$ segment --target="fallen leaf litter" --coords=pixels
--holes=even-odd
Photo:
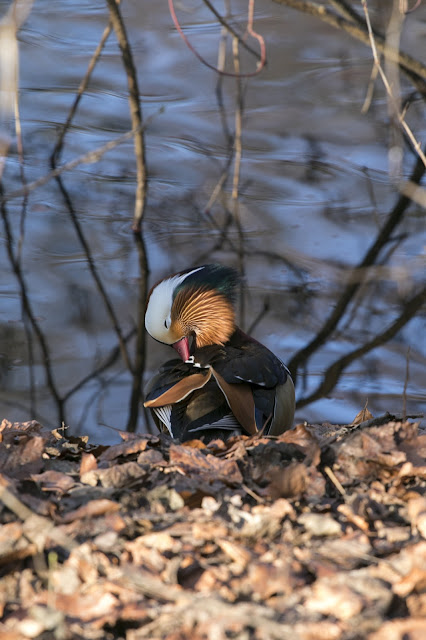
[[[90,445],[87,438],[66,438],[59,430],[49,431],[36,422],[13,423],[4,420],[0,425],[0,639],[17,640],[28,638],[142,639],[197,640],[248,639],[311,640],[419,640],[426,637],[426,437],[413,421],[367,420],[342,427],[327,425],[298,425],[278,438],[240,437],[227,441],[177,443],[164,436],[123,434],[123,443],[107,447]]]

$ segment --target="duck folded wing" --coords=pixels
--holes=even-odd
[[[292,426],[295,404],[294,387],[290,374],[282,361],[264,346],[248,336],[238,329],[226,345],[213,345],[197,350],[195,354],[195,359],[202,367],[209,361],[216,379],[222,378],[227,385],[227,390],[223,389],[229,399],[237,397],[251,411],[251,407],[238,390],[245,386],[249,388],[251,399],[255,409],[255,427],[247,420],[239,420],[246,432],[251,434],[266,427],[265,432],[276,436]],[[229,403],[235,415],[238,416],[231,403]]]
[[[179,381],[172,384],[168,384],[163,381],[163,385],[159,386],[155,386],[147,396],[144,406],[148,408],[155,408],[177,403],[182,401],[196,390],[205,386],[211,377],[211,370],[207,369],[205,372],[193,373],[181,378]]]
[[[229,383],[245,382],[267,388],[273,388],[280,384],[284,384],[289,374],[287,369],[280,359],[262,344],[246,335],[238,329],[233,335],[228,343],[224,345],[213,345],[199,349],[195,352],[195,359],[202,367],[208,363]]]
[[[202,388],[195,391],[183,401],[173,406],[171,410],[172,417],[173,435],[183,442],[187,440],[202,437],[205,442],[218,438],[226,439],[231,435],[242,433],[241,424],[233,414],[223,393],[212,376],[208,383]]]
[[[241,425],[232,412],[226,397],[217,382],[210,367],[202,368],[176,360],[166,363],[159,372],[149,383],[144,405],[152,411],[155,422],[161,431],[167,431],[173,437],[182,441],[202,437],[207,442],[215,438],[226,438],[233,434],[242,434]]]

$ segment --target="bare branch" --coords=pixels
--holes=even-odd
[[[403,311],[397,319],[381,333],[377,335],[370,341],[358,348],[350,352],[335,362],[326,370],[322,382],[312,394],[299,400],[297,404],[298,409],[327,395],[336,385],[343,371],[355,360],[365,355],[372,350],[388,341],[396,335],[404,325],[408,323],[412,318],[426,302],[426,288],[424,288],[403,305]]]
[[[134,133],[134,139],[137,174],[137,180],[135,206],[133,222],[133,228],[134,232],[139,233],[141,229],[141,224],[145,209],[147,184],[147,178],[145,154],[145,149],[140,102],[140,96],[137,78],[137,74],[124,23],[116,0],[107,0],[111,21],[122,53],[122,57],[127,76],[129,91],[129,98],[132,124]]]

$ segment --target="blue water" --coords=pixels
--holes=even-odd
[[[255,329],[254,335],[286,361],[311,339],[331,311],[350,268],[362,258],[398,197],[388,173],[388,119],[385,93],[378,82],[370,112],[360,115],[371,71],[371,52],[363,45],[313,19],[272,3],[258,8],[256,27],[266,39],[269,63],[261,75],[244,81],[243,147],[239,200],[245,247],[248,290],[245,324],[248,328],[268,298],[270,309]],[[207,258],[235,265],[239,239],[235,226],[228,232],[231,242],[212,252],[220,233],[203,212],[227,162],[228,147],[215,94],[217,77],[194,58],[174,29],[165,3],[130,1],[122,6],[137,67],[144,118],[152,117],[146,133],[146,153],[149,175],[148,205],[143,228],[153,282],[167,274]],[[27,209],[22,264],[32,308],[49,345],[55,381],[63,395],[102,362],[118,344],[58,186],[52,181],[30,193]],[[105,4],[66,1],[52,5],[36,2],[20,32],[20,100],[26,179],[31,182],[49,172],[49,158],[91,56],[109,19]],[[130,331],[137,321],[138,259],[131,231],[136,174],[132,140],[108,152],[96,164],[83,164],[64,174],[64,181],[124,333]],[[412,413],[425,410],[424,322],[417,317],[388,344],[351,365],[329,397],[301,409],[296,418],[316,422],[349,422],[368,400],[371,412],[401,411],[408,350],[410,346],[407,406]],[[310,360],[304,381],[296,389],[299,398],[314,390],[331,362],[389,325],[424,276],[421,257],[425,242],[424,211],[412,205],[397,233],[407,234],[382,272],[375,272],[376,288],[364,291],[352,316],[347,315],[330,341]],[[36,417],[49,426],[57,426],[57,411],[48,388],[41,353],[34,338],[34,375],[37,399],[36,415],[30,413],[28,354],[18,284],[7,257],[4,229],[0,223],[0,416],[14,421]],[[131,128],[127,95],[127,82],[116,41],[112,33],[66,137],[61,162],[67,162],[111,140]],[[126,425],[131,378],[120,358],[101,377],[88,383],[66,403],[66,420],[72,432],[88,433],[93,441],[112,442]],[[216,65],[220,28],[202,5],[192,4],[190,12],[178,12],[189,38],[206,59]],[[426,33],[425,6],[408,17],[402,42],[407,51],[418,56]],[[14,141],[5,166],[4,185],[6,193],[21,188],[20,169]],[[210,212],[218,226],[224,224],[226,207],[231,208],[232,173]],[[227,77],[222,84],[228,128],[234,132],[235,80]],[[170,351],[148,338],[147,379]],[[19,236],[22,197],[6,205],[16,242]],[[419,108],[410,110],[410,125],[419,140],[426,140],[426,127]],[[245,3],[234,4],[236,22],[244,32]],[[408,150],[404,158],[404,171],[409,174],[414,160]],[[243,53],[243,68],[253,69],[253,58]],[[295,272],[276,258],[279,254],[294,264]],[[11,125],[3,121],[2,128],[13,136]],[[402,79],[405,95],[411,87]],[[9,3],[0,2],[2,13]],[[139,430],[146,427],[141,416]]]

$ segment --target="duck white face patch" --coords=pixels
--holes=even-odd
[[[167,344],[173,344],[177,338],[170,335],[171,315],[171,309],[173,301],[173,295],[176,288],[185,281],[187,277],[203,268],[204,267],[200,267],[181,275],[177,275],[162,281],[158,284],[152,292],[149,300],[145,316],[145,327],[147,331],[152,337],[161,342]]]

